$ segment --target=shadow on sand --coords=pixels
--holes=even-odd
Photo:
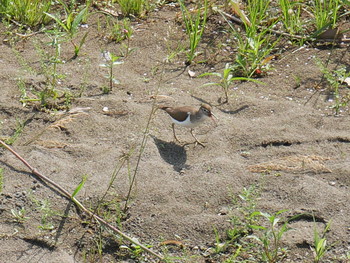
[[[159,153],[163,160],[172,165],[175,171],[179,172],[183,169],[189,167],[186,164],[187,159],[187,155],[186,151],[183,146],[177,144],[173,142],[167,142],[159,139],[154,136],[151,136],[153,139],[158,149]]]

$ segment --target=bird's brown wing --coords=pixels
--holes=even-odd
[[[170,107],[162,107],[161,109],[165,110],[171,117],[179,121],[183,121],[187,119],[188,113],[193,114],[193,113],[195,110],[195,109],[189,106],[185,106],[181,107],[174,108]]]

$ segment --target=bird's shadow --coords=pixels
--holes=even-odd
[[[217,105],[213,105],[205,100],[201,98],[197,97],[193,95],[190,95],[194,98],[202,103],[208,104],[215,107],[221,111],[222,112],[226,114],[237,114],[242,111],[250,107],[248,106],[250,105],[244,105],[239,108],[235,110],[229,110],[220,108],[220,106],[222,106],[226,104],[227,103],[220,103]]]
[[[242,111],[250,107],[248,105],[244,105],[239,108],[235,110],[229,110],[218,108],[220,111],[226,114],[237,114]]]
[[[172,165],[175,171],[180,172],[182,172],[180,171],[189,167],[186,163],[187,159],[187,154],[185,149],[184,146],[179,145],[173,142],[168,142],[161,140],[154,136],[151,136],[154,141],[156,145],[160,155],[164,161]]]

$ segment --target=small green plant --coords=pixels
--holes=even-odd
[[[52,210],[50,202],[47,200],[43,200],[45,201],[41,201],[38,207],[38,208],[42,214],[41,215],[41,224],[39,227],[40,229],[45,230],[50,230],[54,229],[54,225],[52,221],[51,221],[53,216],[57,215],[57,212],[53,211],[55,210]]]
[[[139,246],[134,244],[129,245],[131,246],[126,245],[122,245],[121,248],[127,251],[132,259],[135,259],[139,261],[143,262],[144,257],[144,253],[143,249]],[[153,246],[149,245],[146,245],[146,247],[150,248]]]
[[[198,4],[196,13],[193,15],[190,11],[185,5],[183,0],[179,0],[179,2],[182,13],[183,20],[185,24],[186,32],[189,38],[189,50],[187,53],[187,59],[186,63],[187,65],[191,64],[194,58],[198,55],[196,51],[201,39],[206,25],[208,12],[208,0],[204,0],[203,8],[201,4]]]
[[[61,52],[60,32],[56,30],[52,30],[48,35],[51,40],[48,44],[54,49],[53,52],[49,51],[42,47],[40,43],[34,42],[35,49],[40,57],[41,67],[39,72],[33,72],[36,74],[43,74],[46,79],[45,85],[37,85],[35,86],[29,83],[25,83],[23,79],[19,78],[17,81],[17,86],[21,93],[20,102],[25,106],[28,104],[33,104],[38,110],[55,109],[68,109],[74,96],[69,89],[62,90],[57,87],[60,82],[65,76],[64,74],[60,74],[58,70],[60,64],[64,63],[60,56]]]
[[[302,7],[301,3],[297,1],[285,0],[279,0],[279,2],[283,16],[282,23],[283,21],[284,26],[289,33],[293,35],[300,33],[303,24],[301,20],[301,7]]]
[[[107,27],[110,33],[109,35],[109,39],[118,43],[126,39],[128,40],[128,44],[133,33],[133,29],[131,25],[130,21],[127,17],[122,20],[113,20],[107,17]]]
[[[16,222],[22,224],[28,219],[30,218],[28,217],[26,217],[26,212],[24,208],[23,207],[19,210],[13,209],[11,209],[11,213],[13,217]]]
[[[350,72],[347,72],[346,67],[341,67],[337,69],[331,70],[323,63],[320,60],[316,59],[316,63],[319,67],[321,71],[323,74],[323,76],[327,81],[329,85],[329,90],[333,95],[334,99],[334,103],[332,107],[334,110],[336,115],[340,113],[341,108],[347,106],[350,100],[350,94],[349,92],[343,95],[341,94],[340,89],[341,85],[345,80],[346,78],[350,77]]]
[[[46,51],[37,43],[34,44],[37,52],[41,57],[41,70],[46,79],[46,85],[41,89],[33,89],[32,92],[36,98],[27,100],[29,99],[22,98],[22,103],[25,102],[35,101],[35,99],[40,102],[38,108],[43,109],[51,108],[55,108],[59,95],[57,88],[57,84],[60,78],[64,77],[58,73],[58,65],[62,63],[60,56],[60,43],[57,36],[52,35],[52,41],[48,44],[54,48],[54,54],[49,54],[51,53]],[[24,88],[19,88],[22,90]],[[49,63],[46,62],[49,61]]]
[[[74,191],[72,195],[72,198],[74,198],[80,191],[83,187],[88,177],[88,175],[83,175],[82,178],[81,182],[79,184]]]
[[[60,41],[62,34],[56,29],[52,30],[47,32],[48,37],[52,40],[47,44],[55,49],[53,55],[48,55],[50,54],[46,53],[38,46],[37,47],[38,52],[42,55],[42,59],[45,60],[48,58],[49,62],[48,64],[42,64],[42,68],[44,69],[45,76],[47,80],[47,81],[53,89],[55,89],[59,80],[64,77],[64,76],[58,73],[58,65],[62,64],[64,63],[61,58],[61,43]]]
[[[258,234],[251,235],[250,237],[255,239],[260,242],[263,246],[263,252],[262,257],[264,261],[271,263],[275,263],[281,261],[285,255],[285,250],[281,246],[281,240],[283,236],[290,228],[288,228],[288,221],[284,221],[280,226],[279,223],[282,219],[277,217],[277,216],[284,212],[288,210],[282,210],[272,215],[268,213],[261,212],[257,211],[251,214],[254,217],[258,216],[267,219],[268,224],[265,226],[261,224],[250,225],[249,227],[253,229]]]
[[[227,240],[226,239],[223,243],[218,232],[216,228],[214,226],[215,241],[215,245],[214,250],[215,248],[215,253],[218,254],[225,251],[228,245],[229,245],[229,241]]]
[[[12,145],[18,138],[22,133],[26,123],[25,121],[21,121],[17,119],[16,120],[16,128],[14,134],[9,138],[5,140],[5,143],[9,145]]]
[[[223,73],[211,72],[213,73],[205,73],[200,75],[199,77],[210,76],[215,76],[221,78],[220,82],[215,82],[207,83],[201,86],[205,86],[214,85],[219,86],[223,89],[225,97],[225,100],[221,103],[228,103],[229,97],[228,93],[231,86],[235,81],[251,81],[262,84],[263,83],[251,78],[241,77],[234,77],[233,74],[233,70],[232,66],[228,63],[226,63]]]
[[[36,210],[40,212],[41,216],[40,224],[38,227],[39,229],[44,230],[50,230],[54,229],[54,225],[52,222],[53,217],[59,214],[51,208],[51,205],[49,201],[47,200],[40,200],[36,199],[32,194],[29,196],[31,201],[36,205]]]
[[[171,46],[173,45],[172,41],[165,40],[167,41],[165,43],[167,48],[168,54],[165,59],[165,62],[170,63],[168,62],[172,62],[175,57],[176,57],[186,49],[181,41],[178,41],[175,47]]]
[[[295,81],[295,86],[294,87],[295,89],[300,87],[301,85],[301,77],[298,75],[293,75],[295,74],[292,75]]]
[[[57,73],[57,65],[61,63],[59,58],[60,52],[60,48],[59,44],[53,40],[55,44],[55,54],[51,55],[42,48],[38,43],[34,42],[35,48],[38,54],[41,58],[41,64],[40,72],[35,71],[35,70],[28,66],[26,62],[22,62],[23,58],[17,52],[15,53],[23,68],[28,71],[29,69],[32,74],[38,74],[43,73],[46,79],[45,87],[39,90],[38,88],[34,88],[33,85],[27,83],[21,78],[17,78],[17,86],[21,94],[20,101],[24,107],[30,104],[34,104],[36,106],[41,109],[48,108],[52,106],[52,102],[56,101],[59,95],[56,89],[56,85],[59,79],[64,76]],[[34,103],[39,101],[39,106]]]
[[[313,248],[314,254],[314,263],[319,263],[325,254],[328,249],[327,242],[327,240],[325,236],[326,234],[330,229],[331,221],[326,224],[325,229],[324,229],[322,234],[320,235],[316,227],[316,223],[314,218],[314,240],[313,238],[314,244]]]
[[[45,24],[50,20],[46,14],[49,10],[53,1],[47,0],[0,0],[0,16],[5,19],[17,21],[19,23],[30,27],[34,27]]]
[[[245,34],[233,26],[233,24],[224,17],[232,30],[234,38],[237,41],[234,42],[237,47],[237,53],[234,66],[233,67],[237,76],[249,77],[260,76],[264,71],[269,70],[269,59],[274,48],[278,43],[280,38],[276,38],[272,33],[272,29],[277,22],[276,20],[267,26],[265,22],[268,18],[268,12],[271,1],[267,0],[248,0],[247,6],[248,16],[245,16],[239,9],[237,4],[233,5],[233,6],[241,16],[243,23]]]
[[[123,32],[126,38],[127,42],[126,44],[122,43],[122,45],[125,49],[125,52],[121,52],[125,58],[132,52],[136,49],[130,48],[130,43],[131,37],[133,33],[133,29],[130,25],[130,21],[128,19],[124,19],[123,21],[124,25],[124,29]]]
[[[144,10],[145,2],[148,0],[118,0],[118,3],[124,16],[130,16],[130,15],[139,17],[142,16]]]
[[[80,51],[82,46],[85,42],[88,32],[85,33],[78,44],[74,43],[74,38],[77,34],[80,23],[87,17],[88,13],[88,5],[84,8],[78,13],[77,13],[64,2],[61,0],[59,0],[59,3],[64,7],[65,13],[65,19],[62,19],[58,16],[52,14],[46,13],[49,17],[56,21],[56,22],[63,30],[68,38],[68,39],[72,44],[74,47],[74,55],[72,59],[75,59],[78,55]]]
[[[101,67],[105,67],[108,68],[108,75],[107,77],[109,81],[109,87],[102,91],[105,93],[109,93],[113,88],[113,84],[120,84],[120,81],[116,79],[115,79],[113,70],[115,65],[119,65],[124,63],[124,62],[119,60],[120,58],[120,57],[113,54],[113,53],[106,51],[108,52],[103,52],[103,57],[106,62],[107,63],[101,64],[100,65]]]
[[[325,29],[329,27],[331,28],[335,28],[338,18],[338,12],[341,6],[340,4],[340,0],[330,0],[326,1],[322,0],[317,0],[313,1],[314,5],[313,8],[315,20],[316,30],[316,34],[322,33]]]
[[[223,252],[230,252],[234,253],[224,262],[226,263],[241,262],[245,262],[242,256],[246,252],[254,249],[255,244],[249,241],[248,238],[249,234],[252,234],[252,230],[249,226],[257,224],[257,216],[253,214],[256,212],[257,199],[259,198],[260,194],[260,189],[258,184],[254,184],[246,188],[244,187],[241,193],[237,195],[232,196],[232,201],[234,208],[230,212],[230,213],[238,210],[239,214],[235,214],[231,216],[230,221],[232,227],[226,230],[226,237],[221,239],[218,232],[214,227],[215,241],[215,245],[214,250],[215,254],[219,254]]]

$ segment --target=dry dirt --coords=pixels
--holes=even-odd
[[[349,112],[346,106],[337,117],[330,107],[334,104],[322,87],[317,85],[322,75],[314,57],[326,62],[331,52],[331,66],[340,65],[350,66],[350,56],[345,47],[338,46],[333,49],[327,46],[297,48],[290,46],[272,63],[273,68],[262,80],[265,85],[248,82],[235,84],[230,90],[229,104],[218,104],[224,93],[216,86],[200,86],[216,79],[189,77],[188,69],[197,75],[210,71],[221,72],[226,62],[234,59],[234,55],[215,47],[216,42],[226,37],[217,33],[218,39],[213,38],[214,32],[207,33],[199,50],[205,50],[210,64],[194,64],[186,68],[183,54],[169,62],[164,62],[167,55],[181,43],[186,43],[186,36],[176,20],[179,9],[168,5],[148,15],[147,19],[132,22],[135,30],[130,44],[133,51],[122,64],[115,67],[115,73],[121,84],[115,86],[110,94],[102,94],[101,87],[107,85],[106,69],[101,67],[101,51],[106,50],[118,54],[122,44],[108,43],[103,37],[102,29],[98,30],[97,13],[91,17],[88,28],[82,28],[79,37],[88,30],[89,35],[80,55],[74,60],[69,61],[73,51],[69,43],[62,44],[62,56],[68,62],[58,65],[58,71],[65,76],[58,85],[60,90],[68,88],[76,95],[82,90],[82,95],[74,99],[69,111],[60,110],[41,112],[28,105],[24,108],[20,102],[21,94],[17,86],[18,79],[35,88],[45,86],[45,78],[40,68],[45,62],[38,53],[38,47],[52,53],[52,49],[45,44],[51,40],[42,33],[19,41],[11,48],[7,28],[1,24],[0,78],[1,82],[0,106],[1,138],[5,139],[14,134],[19,121],[26,124],[12,147],[36,169],[72,193],[84,175],[88,175],[86,183],[76,197],[93,209],[106,190],[114,170],[126,155],[130,155],[129,161],[124,163],[105,199],[115,204],[124,202],[130,183],[128,171],[134,171],[143,136],[153,105],[152,96],[157,95],[161,104],[198,106],[203,102],[211,104],[218,119],[218,126],[210,122],[196,129],[197,136],[206,142],[206,148],[192,144],[183,146],[173,141],[170,118],[162,111],[157,111],[152,118],[147,142],[139,164],[135,185],[127,214],[120,224],[123,231],[160,253],[165,249],[158,244],[167,240],[179,240],[186,248],[167,246],[169,255],[184,256],[190,262],[223,262],[226,255],[210,255],[210,247],[214,247],[215,240],[214,227],[223,238],[232,215],[238,213],[232,198],[253,184],[260,186],[256,210],[272,213],[285,209],[284,217],[303,213],[316,215],[316,224],[310,216],[305,216],[291,223],[292,229],[284,235],[283,244],[288,250],[285,262],[313,262],[312,244],[315,223],[320,231],[331,221],[330,231],[326,235],[330,249],[326,254],[324,262],[346,262],[346,255],[350,250],[349,236],[350,232],[350,159]],[[3,176],[0,211],[0,262],[119,262],[128,260],[129,255],[123,258],[117,240],[105,231],[101,234],[97,225],[85,224],[89,219],[78,213],[73,205],[52,188],[31,175],[21,163],[8,151],[1,149],[0,160]],[[25,209],[27,219],[23,223],[16,222],[11,209],[17,210]],[[192,142],[189,130],[177,127],[177,134],[183,141]],[[98,237],[103,237],[105,244],[101,257],[98,256]],[[52,230],[39,229],[46,223],[54,225]],[[152,256],[146,255],[148,262],[157,261]],[[110,208],[109,213],[116,215],[119,210]],[[104,211],[101,216],[116,218]],[[47,200],[51,205],[43,207]],[[301,78],[298,86],[296,78]]]

